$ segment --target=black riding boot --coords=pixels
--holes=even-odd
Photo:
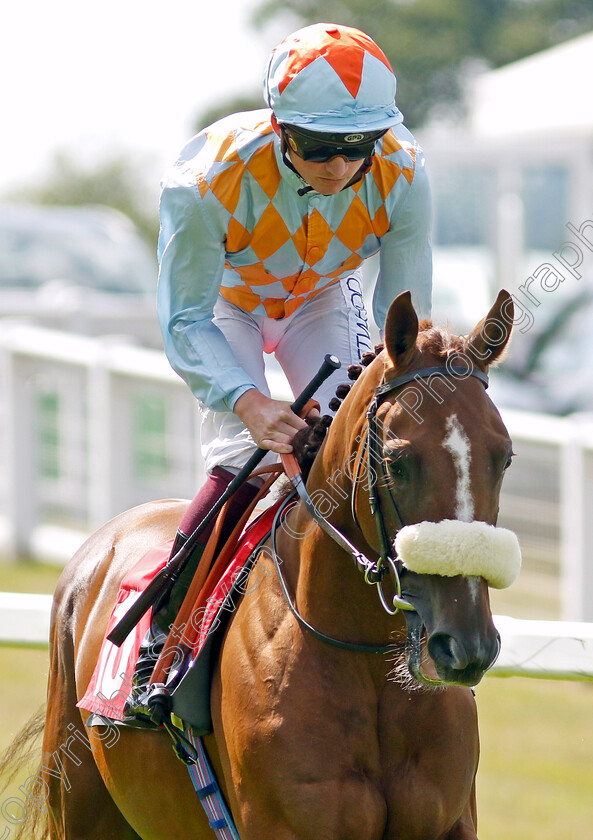
[[[192,580],[204,547],[198,543],[192,552],[185,568],[174,584],[166,599],[155,606],[150,627],[139,648],[139,654],[132,680],[132,689],[124,710],[125,716],[150,721],[150,717],[146,703],[148,696],[147,687],[154,668]],[[189,538],[178,530],[171,552],[172,558]]]
[[[139,657],[133,677],[132,691],[125,707],[126,716],[146,720],[150,720],[146,704],[148,682],[175,619],[193,578],[214,522],[211,522],[200,534],[199,541],[192,550],[185,568],[165,597],[154,606],[150,628],[140,647]],[[213,506],[223,494],[234,477],[234,473],[217,466],[211,473],[184,515],[180,524],[187,533],[193,533]],[[233,495],[222,530],[219,542],[222,546],[257,493],[259,488],[246,481]],[[182,529],[178,531],[171,553],[173,557],[188,538]]]

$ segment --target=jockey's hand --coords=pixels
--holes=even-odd
[[[288,402],[271,399],[255,389],[250,389],[237,400],[234,406],[234,412],[249,430],[256,444],[261,448],[270,450],[280,454],[292,452],[291,440],[297,431],[307,427],[306,422],[293,413]],[[318,413],[313,408],[309,414]]]

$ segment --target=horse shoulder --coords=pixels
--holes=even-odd
[[[479,744],[475,701],[469,689],[453,687],[442,690],[407,690],[393,683],[386,690],[381,700],[379,722],[379,738],[384,759],[383,772],[389,812],[386,837],[412,836],[453,840],[477,840],[475,828],[475,793],[474,780],[479,758]]]

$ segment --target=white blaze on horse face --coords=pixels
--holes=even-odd
[[[451,453],[453,460],[457,477],[456,494],[456,518],[462,521],[472,522],[474,514],[474,505],[471,490],[470,478],[471,450],[470,441],[458,419],[457,414],[452,414],[446,421],[447,434],[443,441],[443,447]]]

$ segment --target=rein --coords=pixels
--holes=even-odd
[[[287,497],[287,498],[276,513],[271,534],[271,551],[274,564],[284,597],[292,613],[302,627],[319,640],[332,646],[351,651],[367,653],[387,653],[395,649],[393,645],[376,646],[340,640],[325,634],[315,628],[300,614],[292,600],[280,568],[281,561],[276,548],[276,532],[283,518],[296,503],[296,497],[301,494],[296,490]],[[306,490],[304,490],[308,503],[304,502],[309,510],[309,505],[316,510]],[[335,529],[330,533],[324,528],[334,539],[336,535],[343,539],[342,535]],[[323,518],[318,519],[319,514],[315,512],[314,519],[320,523],[321,520],[328,524]],[[301,487],[305,488],[301,477]]]
[[[271,549],[273,561],[284,596],[291,611],[301,626],[318,639],[333,646],[348,650],[369,653],[386,653],[393,650],[393,645],[375,646],[343,641],[320,632],[304,619],[293,602],[280,569],[281,562],[276,549],[276,532],[283,518],[295,504],[297,495],[311,516],[321,529],[353,559],[357,567],[364,575],[365,582],[376,585],[382,607],[392,616],[401,610],[416,612],[415,607],[402,596],[400,576],[402,564],[394,555],[387,529],[379,491],[379,474],[386,483],[388,478],[381,449],[381,439],[376,414],[379,407],[395,390],[411,382],[436,376],[465,378],[469,375],[478,379],[487,389],[488,377],[483,371],[452,366],[448,368],[440,367],[427,367],[401,375],[378,387],[367,412],[367,432],[359,465],[363,463],[364,453],[368,453],[368,489],[371,512],[375,520],[380,543],[380,552],[378,561],[372,561],[361,552],[331,523],[316,508],[306,488],[297,462],[293,455],[280,455],[287,476],[292,482],[294,489],[277,511],[271,534]],[[389,603],[383,589],[383,576],[392,572],[396,592]],[[352,515],[357,522],[355,510],[355,490],[360,472],[358,468],[351,496]],[[405,526],[392,493],[389,496],[401,528]],[[377,475],[377,480],[373,481],[373,475]]]

